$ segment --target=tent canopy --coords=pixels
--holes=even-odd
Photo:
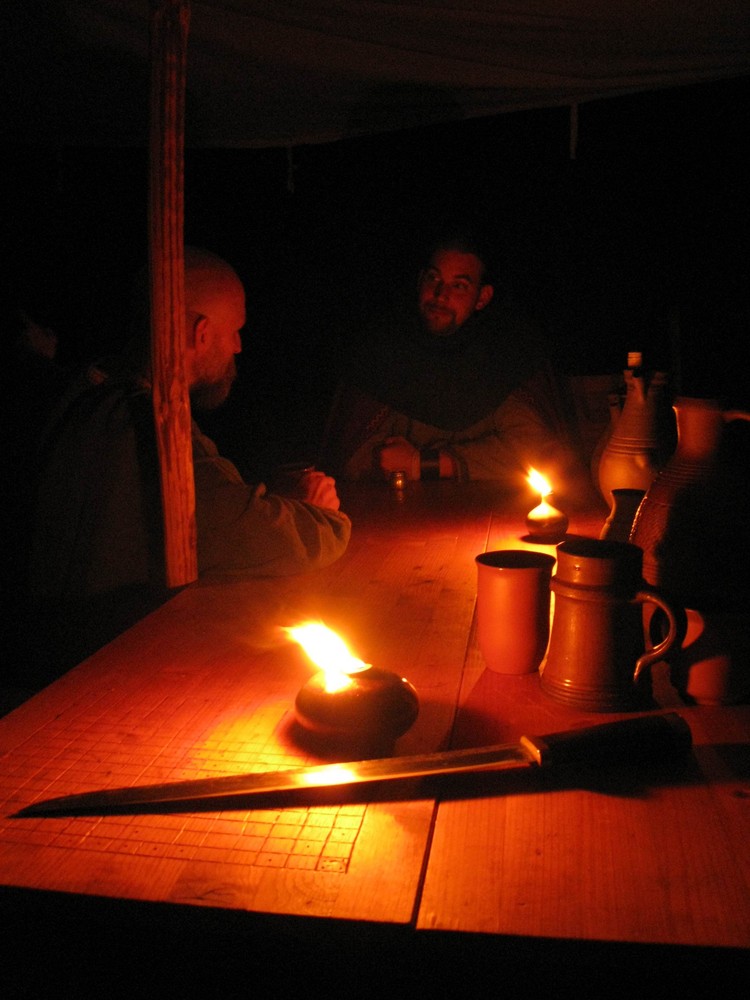
[[[573,104],[642,91],[750,74],[750,7],[745,0],[511,0],[380,0],[191,0],[185,142],[196,147],[260,147],[316,143],[419,125],[494,115],[503,112]],[[3,88],[6,95],[0,138],[5,144],[134,146],[146,144],[149,77],[149,0],[26,0],[3,6]]]

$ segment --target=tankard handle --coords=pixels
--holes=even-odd
[[[661,641],[647,649],[645,653],[637,660],[633,680],[637,682],[643,670],[654,663],[662,660],[674,645],[681,644],[685,636],[687,625],[685,613],[678,615],[665,597],[658,589],[646,587],[639,590],[634,597],[634,601],[641,604],[652,603],[662,610],[668,621],[668,630],[666,635]]]

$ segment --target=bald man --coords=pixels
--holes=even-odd
[[[39,481],[28,585],[39,639],[36,658],[38,674],[70,667],[165,599],[159,475],[151,410],[146,288],[145,274],[136,284],[135,337],[122,359],[93,367],[71,385],[48,423],[40,448]],[[294,497],[269,494],[264,484],[248,485],[232,462],[222,456],[193,419],[192,432],[199,573],[235,571],[263,576],[279,576],[303,572],[330,564],[344,553],[352,530],[348,517],[341,511],[334,480],[320,471],[310,471],[296,487]],[[205,250],[185,248],[186,341],[184,362],[193,411],[217,408],[226,400],[236,375],[235,356],[242,350],[240,333],[246,321],[245,291],[239,278],[228,262]]]

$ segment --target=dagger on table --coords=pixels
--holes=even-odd
[[[689,725],[675,712],[659,715],[644,716],[537,737],[522,736],[518,743],[387,758],[381,758],[296,768],[277,772],[248,773],[148,785],[103,789],[39,801],[19,810],[17,817],[68,815],[104,815],[117,812],[138,812],[138,806],[190,803],[222,799],[222,808],[231,808],[224,800],[237,800],[237,808],[246,807],[249,799],[308,789],[348,787],[362,784],[432,776],[518,769],[584,767],[663,761],[685,756],[693,743]]]

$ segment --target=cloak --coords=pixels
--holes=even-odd
[[[492,412],[515,390],[537,373],[548,367],[549,347],[534,321],[507,292],[471,318],[453,335],[441,337],[424,330],[414,305],[407,309],[402,308],[367,328],[356,344],[344,346],[343,380],[378,402],[410,417],[449,432],[459,431],[476,423]]]

